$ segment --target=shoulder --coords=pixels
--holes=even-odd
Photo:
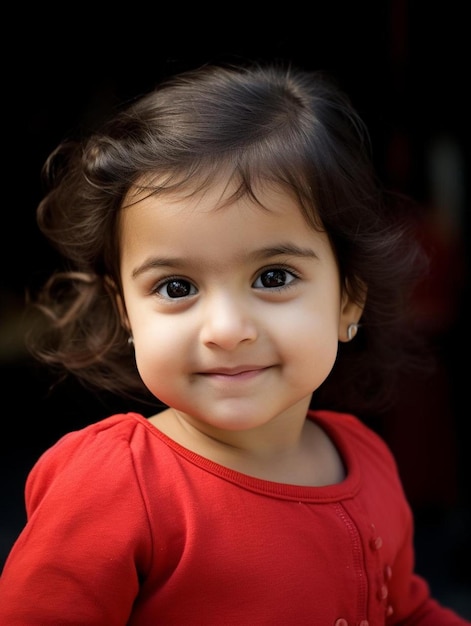
[[[116,414],[89,425],[79,430],[72,431],[64,435],[54,444],[42,454],[37,463],[41,465],[53,463],[59,464],[63,461],[70,460],[71,456],[79,456],[90,457],[90,461],[98,454],[99,456],[108,455],[110,451],[124,449],[130,445],[137,430],[146,424],[146,420],[142,415],[132,413]]]
[[[99,490],[99,486],[106,483],[108,487],[119,480],[119,477],[132,476],[134,463],[133,459],[139,446],[139,431],[146,431],[146,419],[139,414],[129,413],[114,415],[80,429],[66,434],[40,456],[28,475],[25,494],[29,507],[34,508],[36,502],[42,498],[46,492],[59,486],[65,491],[76,492],[78,482]]]

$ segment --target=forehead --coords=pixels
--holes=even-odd
[[[222,216],[220,221],[251,222],[255,214],[259,222],[264,215],[267,219],[277,218],[291,222],[292,226],[312,229],[312,221],[319,221],[313,208],[311,219],[307,219],[298,199],[293,191],[271,181],[260,181],[255,185],[249,187],[242,184],[233,177],[220,176],[196,181],[186,181],[181,184],[174,182],[169,186],[168,180],[148,179],[136,184],[128,193],[122,205],[120,224],[121,230],[129,226],[129,222],[139,217],[153,219],[162,223],[170,220],[177,221],[182,218],[193,221],[208,220],[211,215],[211,223],[217,223],[215,215]]]
[[[189,259],[217,270],[248,258],[255,258],[265,250],[309,249],[320,258],[332,258],[332,251],[327,234],[310,226],[294,196],[282,188],[271,185],[260,186],[257,190],[256,198],[246,194],[239,197],[227,181],[222,181],[190,193],[188,189],[167,191],[154,195],[141,188],[134,190],[120,214],[120,235],[121,261],[124,266],[137,265],[157,255],[162,259]]]

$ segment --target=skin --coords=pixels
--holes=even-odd
[[[256,192],[265,209],[246,196],[229,204],[221,204],[230,189],[224,180],[194,197],[168,195],[155,197],[133,196],[121,211],[120,241],[123,320],[133,337],[136,362],[141,377],[151,392],[169,408],[150,418],[155,427],[184,446],[227,467],[265,479],[294,484],[317,485],[336,483],[344,478],[343,464],[332,442],[318,425],[305,418],[312,394],[328,376],[337,357],[338,341],[347,341],[347,326],[360,318],[362,310],[342,289],[335,256],[326,234],[309,228],[292,196],[278,189],[265,187]]]

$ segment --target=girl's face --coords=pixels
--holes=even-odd
[[[225,431],[241,431],[299,415],[304,419],[311,395],[327,377],[335,362],[339,340],[345,341],[348,323],[358,321],[362,310],[349,299],[342,289],[335,257],[327,236],[308,227],[295,201],[286,193],[266,188],[259,195],[265,209],[246,196],[224,207],[219,204],[225,188],[222,184],[192,199],[173,195],[143,198],[123,209],[121,217],[121,272],[127,323],[133,336],[137,367],[145,384],[158,399],[176,410],[191,423]]]

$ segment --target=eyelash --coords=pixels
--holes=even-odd
[[[299,274],[292,269],[281,265],[265,268],[260,272],[255,280],[252,284],[253,289],[270,292],[277,292],[285,290],[294,285],[300,278]],[[171,300],[182,300],[194,296],[198,291],[190,280],[178,276],[170,276],[161,281],[152,289],[152,293],[164,299]],[[275,273],[279,272],[283,273],[286,281],[290,276],[290,281],[279,286],[269,287],[255,287],[255,285],[261,278],[271,272]],[[190,293],[174,298],[167,294],[163,295],[160,291],[171,284],[173,282],[189,286]]]
[[[292,268],[280,265],[266,268],[261,271],[252,286],[253,286],[265,275],[271,272],[275,273],[280,272],[285,275],[285,280],[289,276],[291,277],[289,282],[278,286],[270,287],[254,287],[258,289],[266,290],[272,292],[285,290],[290,287],[299,280],[300,277],[298,273],[293,270]]]

